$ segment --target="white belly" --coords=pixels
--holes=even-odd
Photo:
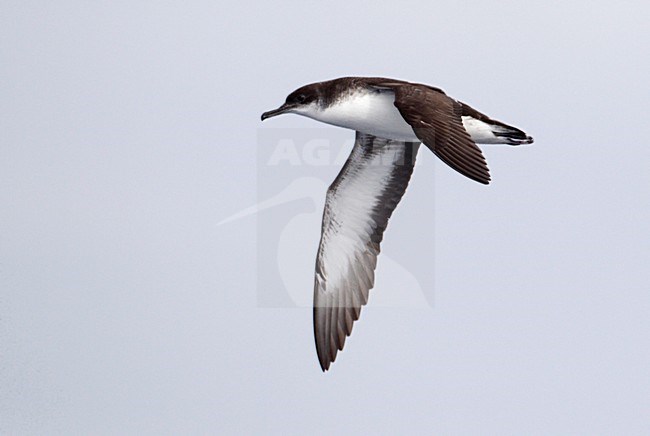
[[[406,123],[394,104],[394,96],[390,93],[369,93],[360,93],[337,104],[331,106],[324,110],[312,113],[303,113],[307,116],[326,123],[359,131],[383,138],[406,141],[419,141],[410,125]]]

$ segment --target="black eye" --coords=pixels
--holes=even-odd
[[[306,99],[306,95],[302,94],[298,94],[300,95],[296,96],[295,101],[298,103],[303,103]]]

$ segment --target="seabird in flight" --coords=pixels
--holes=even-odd
[[[489,184],[490,176],[486,161],[476,144],[531,144],[533,139],[521,130],[490,118],[467,105],[446,95],[441,89],[422,84],[384,78],[346,77],[307,85],[292,92],[280,107],[262,114],[262,120],[285,113],[296,113],[325,123],[356,130],[356,140],[350,156],[327,192],[322,223],[321,238],[316,260],[313,319],[317,354],[322,370],[326,371],[344,345],[374,284],[374,273],[382,239],[389,218],[404,194],[412,173],[418,148],[421,142],[451,168],[479,183]]]

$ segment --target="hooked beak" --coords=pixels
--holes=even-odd
[[[264,121],[265,119],[273,117],[285,113],[294,107],[285,103],[283,105],[276,109],[266,112],[261,115],[261,120]]]

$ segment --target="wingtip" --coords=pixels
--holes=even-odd
[[[319,359],[319,364],[322,371],[324,373],[328,371],[330,367],[332,361],[327,359]]]
[[[489,173],[483,175],[467,174],[461,172],[457,170],[455,171],[457,171],[462,175],[468,178],[469,179],[484,185],[489,185],[491,182],[491,177]]]
[[[320,368],[321,368],[322,372],[325,372],[329,370],[331,364],[334,360],[336,356],[332,359],[329,352],[319,346],[318,338],[318,334],[316,334],[316,352]]]

